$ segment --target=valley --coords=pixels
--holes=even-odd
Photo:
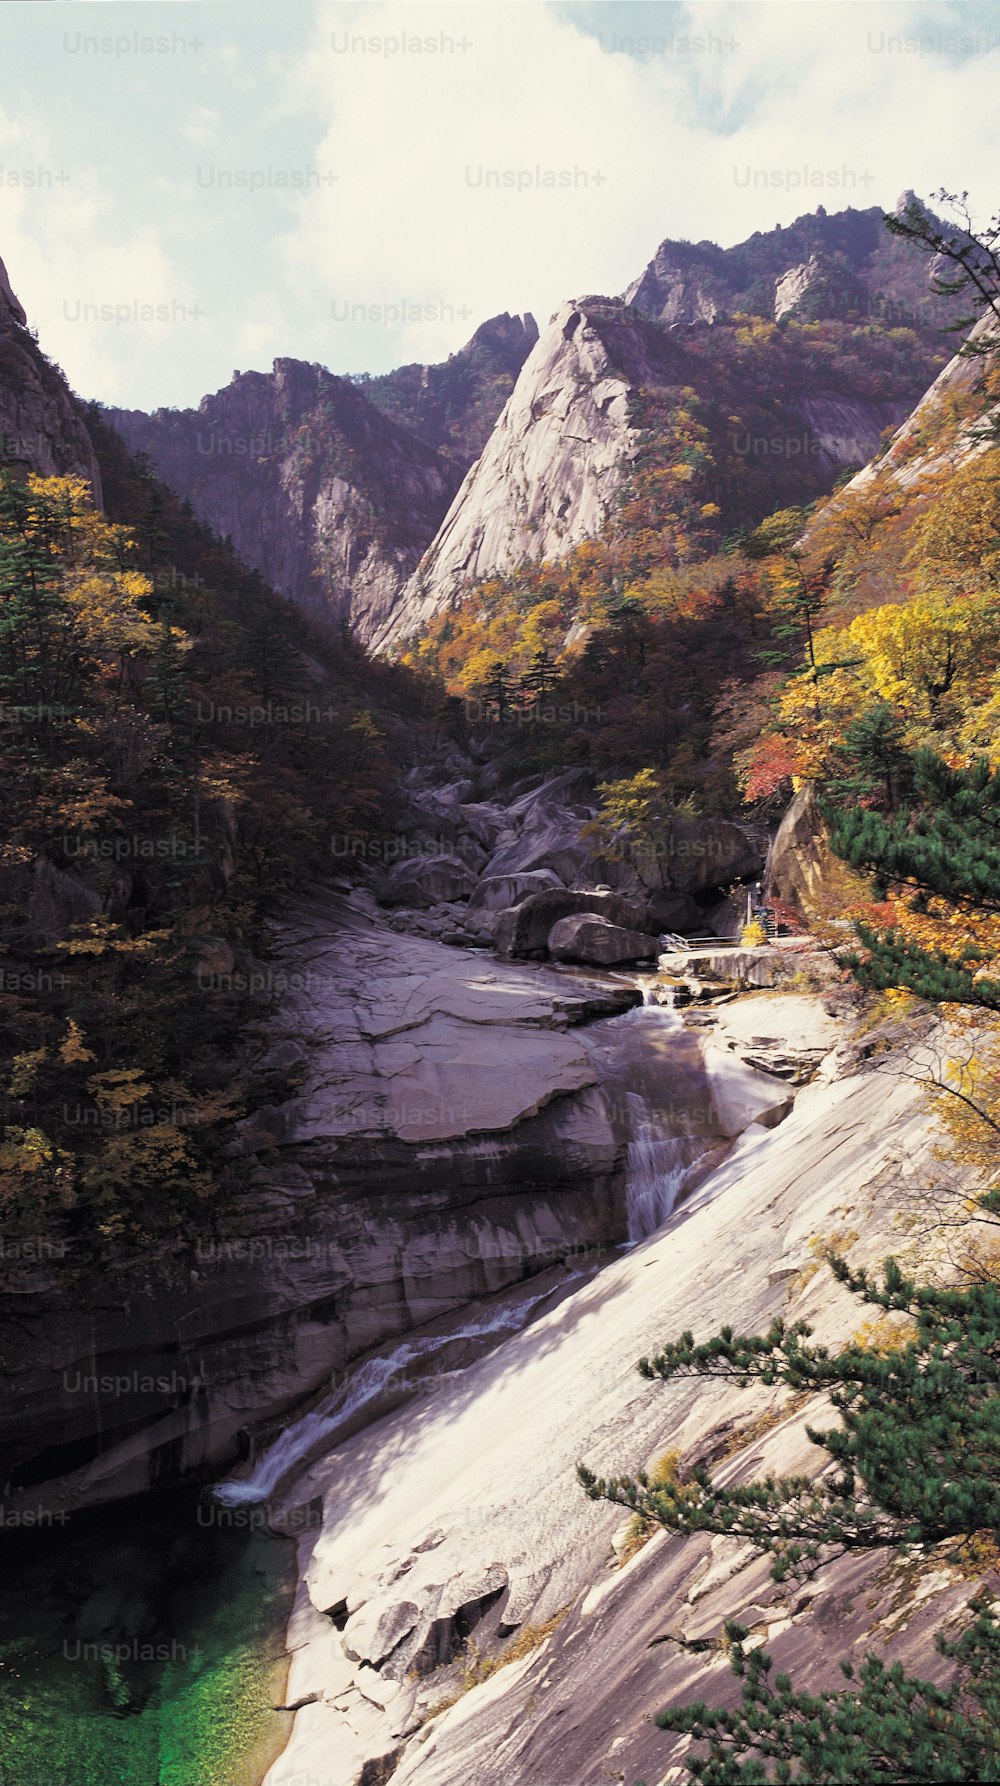
[[[762,1656],[850,1720],[878,1655],[934,1707],[969,1628],[989,1652],[995,1582],[996,1195],[1000,661],[996,256],[906,192],[894,210],[817,211],[728,247],[667,239],[620,295],[567,298],[547,320],[500,312],[446,360],[351,376],[286,354],[181,410],[84,403],[43,351],[0,264],[0,709],[6,805],[0,862],[2,1502],[12,1593],[0,1630],[0,1777],[47,1786],[75,1766],[74,1786],[580,1786],[782,1778],[752,1717],[727,1773],[728,1715],[777,1718]],[[967,1726],[930,1716],[929,1768],[989,1752],[988,1719],[963,1701]],[[981,296],[968,351],[952,353],[957,294],[939,273],[949,254]],[[824,1781],[850,1777],[822,1745],[793,1752]]]

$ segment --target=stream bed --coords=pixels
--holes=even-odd
[[[565,1260],[503,1291],[446,1315],[357,1361],[296,1414],[262,1429],[248,1462],[220,1480],[87,1511],[39,1530],[23,1524],[1,1531],[5,1588],[0,1615],[0,1786],[257,1786],[288,1738],[292,1714],[283,1711],[287,1665],[284,1642],[295,1576],[294,1532],[280,1525],[283,1497],[310,1464],[411,1396],[425,1398],[600,1274],[617,1252],[613,1245]],[[625,1164],[625,1216],[618,1248],[633,1246],[655,1231],[731,1145],[720,1132],[698,1042],[671,1008],[647,1003],[577,1030],[590,1053]],[[319,1520],[319,1504],[301,1511]]]

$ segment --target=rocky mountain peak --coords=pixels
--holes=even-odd
[[[504,312],[482,323],[459,354],[466,354],[477,348],[487,348],[499,353],[510,352],[514,369],[518,371],[526,355],[538,340],[539,332],[536,320],[530,312],[519,315]]]
[[[700,322],[714,322],[721,311],[725,292],[725,270],[724,251],[710,243],[691,244],[669,240],[662,242],[644,272],[626,288],[622,301],[670,326]]]
[[[26,326],[27,319],[23,308],[13,291],[4,263],[0,259],[0,302],[7,313],[7,321],[11,319],[20,326]]]
[[[666,326],[719,321],[738,312],[779,320],[790,312],[789,294],[795,293],[794,304],[807,302],[809,319],[857,317],[896,320],[919,325],[950,320],[954,307],[932,291],[929,260],[907,242],[887,237],[881,207],[830,213],[820,206],[787,225],[751,235],[746,241],[724,249],[710,242],[663,241],[643,273],[626,288],[623,300]],[[905,191],[896,205],[897,213],[916,200],[912,191]]]
[[[392,614],[372,642],[376,649],[412,632],[481,577],[513,570],[523,561],[560,555],[605,525],[628,466],[635,437],[628,415],[629,394],[652,368],[641,349],[642,330],[629,322],[621,301],[600,296],[560,304],[530,353],[480,459],[467,474],[432,545]]]

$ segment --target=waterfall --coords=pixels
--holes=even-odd
[[[631,1243],[647,1238],[666,1222],[674,1210],[693,1168],[697,1166],[706,1149],[705,1137],[660,1133],[653,1120],[643,1121],[628,1146],[626,1166],[626,1192],[628,1235]]]
[[[669,1219],[687,1187],[721,1139],[697,1041],[686,1032],[675,1007],[675,988],[654,977],[637,980],[644,1003],[602,1025],[608,1044],[604,1049],[604,1084],[611,1093],[617,1132],[626,1145],[626,1211],[628,1239],[633,1244],[650,1236]]]
[[[513,1331],[522,1326],[533,1306],[552,1293],[550,1288],[466,1325],[453,1333],[408,1339],[387,1355],[368,1359],[360,1364],[347,1383],[339,1386],[315,1408],[285,1429],[254,1465],[250,1477],[216,1484],[212,1496],[224,1505],[235,1506],[266,1501],[282,1479],[337,1433],[349,1419],[395,1384],[414,1388],[425,1379],[409,1376],[408,1369],[418,1359],[460,1341]],[[583,1274],[578,1272],[568,1275],[566,1282]]]
[[[257,1462],[249,1479],[219,1483],[213,1490],[215,1500],[229,1506],[265,1501],[288,1471],[362,1407],[376,1398],[396,1378],[402,1376],[407,1366],[434,1342],[405,1342],[388,1356],[371,1359],[362,1364],[349,1383],[338,1388],[316,1408],[284,1430]]]

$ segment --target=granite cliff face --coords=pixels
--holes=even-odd
[[[483,445],[537,332],[533,319],[500,316],[483,325],[465,348],[440,366],[409,366],[375,379],[339,378],[318,365],[291,359],[276,359],[271,373],[236,373],[230,385],[203,400],[196,411],[105,411],[132,450],[146,453],[158,474],[279,591],[315,615],[346,622],[364,643],[380,629],[439,523],[470,460]]]
[[[197,411],[106,411],[133,451],[147,452],[158,474],[222,536],[228,536],[244,561],[312,614],[347,622],[364,641],[386,614],[446,508],[456,482],[455,471],[444,457],[372,406],[352,382],[295,359],[279,359],[270,374],[238,372],[228,387],[203,400]]]
[[[583,539],[595,535],[608,520],[638,436],[629,419],[629,395],[653,370],[640,337],[622,340],[618,329],[615,343],[629,349],[627,371],[614,361],[601,324],[619,321],[618,307],[597,300],[561,305],[533,349],[480,459],[467,474],[433,543],[389,620],[373,637],[375,648],[416,631],[432,615],[488,574],[513,570],[523,560],[558,556]]]
[[[530,354],[482,456],[467,474],[434,540],[386,621],[369,635],[376,652],[419,632],[436,613],[459,602],[479,580],[515,572],[522,563],[559,558],[609,525],[648,435],[640,426],[636,405],[648,396],[693,389],[726,436],[728,453],[760,465],[769,452],[785,476],[794,454],[818,492],[845,465],[861,465],[872,455],[885,428],[897,424],[910,406],[904,398],[862,396],[846,375],[839,390],[830,388],[830,374],[764,410],[766,432],[746,431],[743,438],[725,419],[735,402],[742,407],[757,400],[752,368],[726,375],[691,351],[682,332],[652,325],[621,301],[588,297],[560,306]]]
[[[7,1361],[2,1397],[7,1442],[0,1477],[12,1485],[6,1501],[74,1507],[163,1485],[209,1465],[221,1469],[238,1455],[239,1433],[323,1386],[353,1357],[578,1254],[593,1255],[625,1236],[623,1146],[575,1027],[628,1008],[638,996],[632,986],[566,981],[522,967],[485,964],[473,955],[389,931],[374,909],[328,898],[300,907],[286,926],[278,967],[286,993],[277,1027],[268,1031],[271,1065],[297,1065],[301,1083],[293,1101],[255,1113],[242,1130],[238,1168],[243,1190],[178,1265],[168,1256],[126,1262],[100,1280],[75,1273],[72,1253],[55,1248],[5,1261],[0,1278],[0,1350]]]
[[[73,397],[61,372],[44,356],[28,326],[26,315],[11,287],[5,267],[0,260],[0,466],[47,476],[78,475],[87,479],[99,504],[101,499],[100,477],[95,454],[77,403]]]

